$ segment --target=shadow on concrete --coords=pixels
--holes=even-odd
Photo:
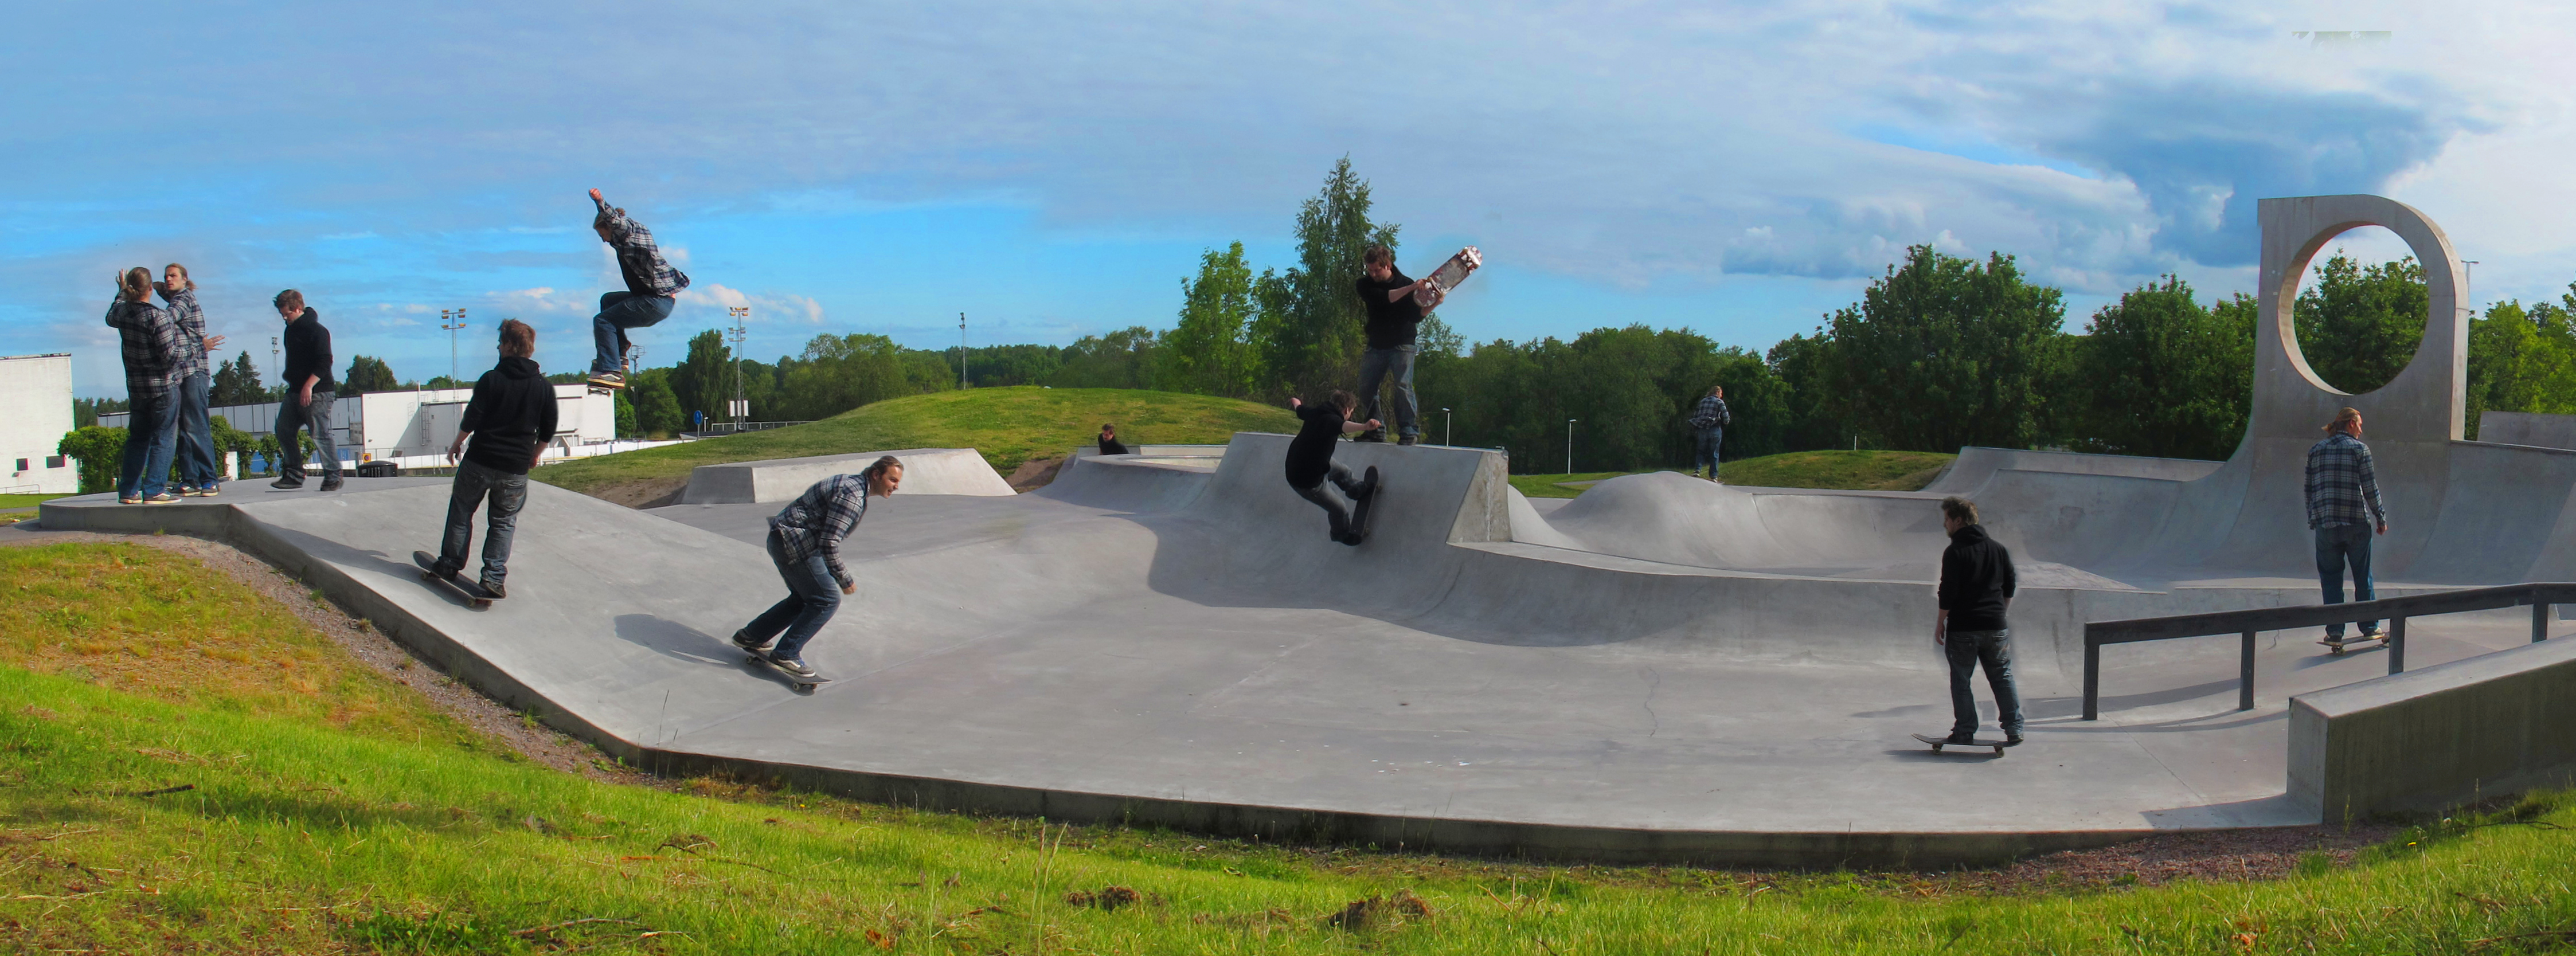
[[[743,652],[726,639],[709,635],[693,627],[649,614],[624,614],[614,618],[614,633],[620,639],[673,659],[696,663],[748,669],[742,664]]]

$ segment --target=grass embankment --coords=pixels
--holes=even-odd
[[[1211,396],[1136,390],[1015,387],[931,393],[873,403],[819,422],[544,466],[531,473],[533,478],[575,491],[597,495],[613,487],[655,482],[684,482],[690,470],[699,465],[921,447],[973,447],[1005,476],[1030,459],[1060,457],[1073,447],[1094,443],[1101,423],[1114,423],[1127,444],[1222,444],[1236,431],[1295,432],[1298,423],[1286,408]]]
[[[67,496],[62,494],[0,494],[0,511],[33,507],[47,500]]]
[[[1890,451],[1807,451],[1725,461],[1721,472],[1726,484],[1759,487],[1914,491],[1928,484],[1957,456],[1952,454]],[[1563,486],[1568,482],[1596,481],[1635,472],[1601,472],[1590,473],[1511,476],[1512,484],[1529,497],[1576,497],[1585,489]]]
[[[1938,877],[1544,867],[1250,845],[1157,832],[931,814],[702,780],[671,791],[603,783],[515,759],[242,585],[179,556],[124,544],[0,549],[0,864],[0,937],[18,951],[484,953],[579,950],[671,953],[1913,953],[2448,953],[2548,948],[2576,932],[2574,809],[2533,801],[2515,813],[2412,832],[2344,867],[2319,856],[2282,881],[1984,895]]]

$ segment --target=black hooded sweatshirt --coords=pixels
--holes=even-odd
[[[1968,525],[1953,534],[1942,558],[1938,597],[1938,608],[1949,611],[1948,631],[1993,631],[2006,629],[2006,611],[2018,585],[2009,550],[1991,539],[1981,525]]]
[[[559,421],[553,386],[545,380],[537,364],[529,358],[504,355],[494,369],[479,377],[458,428],[471,434],[465,460],[511,474],[526,475],[537,449],[553,438]]]

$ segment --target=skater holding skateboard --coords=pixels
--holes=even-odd
[[[1382,245],[1370,245],[1363,255],[1364,273],[1355,284],[1366,311],[1365,342],[1360,371],[1360,391],[1364,418],[1377,419],[1380,390],[1388,376],[1394,377],[1394,413],[1402,446],[1417,442],[1416,401],[1412,382],[1417,328],[1429,309],[1416,297],[1419,292],[1435,307],[1446,292],[1428,279],[1414,281],[1395,269],[1393,251]],[[1355,440],[1377,442],[1386,440],[1382,426],[1373,425]]]
[[[1356,400],[1349,392],[1336,390],[1320,405],[1307,405],[1292,397],[1289,405],[1303,423],[1298,435],[1291,442],[1285,458],[1285,477],[1294,492],[1327,511],[1332,540],[1354,547],[1365,540],[1367,512],[1380,482],[1376,467],[1370,466],[1364,478],[1355,479],[1348,468],[1331,460],[1340,435],[1382,428],[1382,423],[1372,418],[1364,424],[1351,421]],[[1350,498],[1359,510],[1358,521],[1324,485],[1327,478]]]
[[[2325,605],[2344,603],[2344,571],[2348,563],[2353,579],[2353,601],[2364,602],[2376,599],[2371,564],[2373,531],[2383,536],[2389,527],[2376,481],[2371,451],[2361,440],[2363,420],[2359,411],[2345,406],[2325,428],[2329,435],[2310,448],[2304,469],[2308,523],[2314,534],[2314,554]],[[2326,626],[2327,644],[2339,653],[2345,626],[2340,622]],[[2379,621],[2360,622],[2361,640],[2379,639]]]
[[[593,229],[614,251],[627,291],[604,293],[593,321],[597,351],[588,381],[597,390],[612,390],[624,387],[624,359],[628,346],[627,329],[653,326],[670,315],[676,303],[676,295],[691,284],[688,276],[665,261],[650,231],[627,216],[625,210],[606,203],[600,190],[588,191],[597,208]]]
[[[791,593],[734,634],[732,641],[759,661],[806,686],[822,678],[800,658],[802,647],[835,615],[842,596],[855,593],[855,582],[838,555],[841,542],[854,531],[866,512],[870,498],[891,496],[900,486],[905,468],[896,457],[883,456],[860,473],[835,475],[814,484],[771,519],[766,548]]]
[[[480,590],[493,599],[506,597],[504,580],[517,516],[527,499],[527,474],[557,429],[558,409],[553,390],[532,358],[535,346],[535,330],[515,318],[501,323],[496,367],[478,378],[447,454],[457,464],[440,555],[429,570],[452,583],[463,568],[471,542],[474,511],[488,503],[486,536],[479,579]]]
[[[2010,635],[2005,614],[2016,590],[2016,576],[2008,549],[1991,539],[1981,525],[1975,504],[1955,495],[1940,502],[1944,528],[1951,540],[1942,557],[1934,641],[1946,651],[1955,724],[1943,744],[1973,744],[1980,722],[1971,687],[1973,672],[1982,664],[1997,702],[2005,746],[2021,744],[2024,721],[2011,668]]]

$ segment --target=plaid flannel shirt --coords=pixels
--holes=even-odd
[[[180,351],[177,329],[166,311],[148,302],[131,302],[120,299],[110,305],[104,323],[119,330],[122,358],[129,392],[141,394],[165,393],[175,389],[178,381],[174,371]]]
[[[2383,525],[2387,519],[2376,482],[2372,456],[2366,444],[2348,434],[2338,433],[2316,443],[2307,456],[2305,483],[2309,527],[2313,529],[2343,525]]]
[[[1728,424],[1731,416],[1722,398],[1712,395],[1702,397],[1697,404],[1693,413],[1689,418],[1695,430],[1709,430],[1696,425],[1697,420],[1704,419],[1716,422],[1708,428],[1723,428]]]
[[[689,277],[668,263],[661,255],[650,231],[601,198],[595,201],[602,216],[607,218],[611,244],[630,291],[638,295],[673,296],[690,285]]]
[[[789,558],[800,562],[820,554],[837,583],[846,588],[853,582],[838,554],[839,544],[858,526],[869,504],[865,478],[862,474],[841,474],[817,482],[769,521],[772,531],[779,535]]]
[[[191,289],[168,289],[163,294],[168,304],[166,310],[176,330],[177,353],[172,378],[182,381],[191,374],[210,374],[203,312]]]

